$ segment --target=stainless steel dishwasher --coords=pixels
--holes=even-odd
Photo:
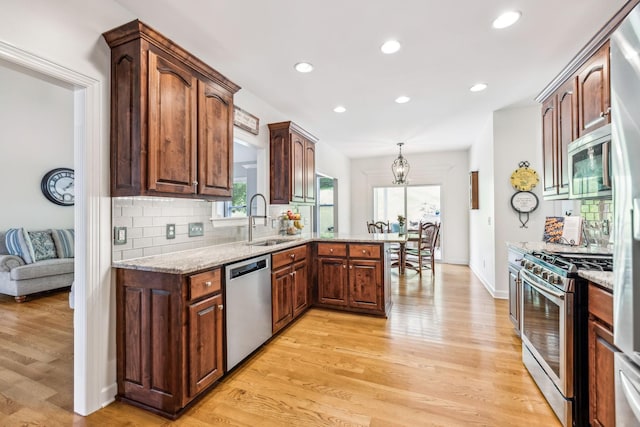
[[[272,335],[271,279],[270,254],[226,266],[226,326],[227,348],[227,370],[231,369],[269,339]]]

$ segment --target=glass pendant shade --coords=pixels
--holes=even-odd
[[[398,143],[399,149],[399,155],[394,161],[391,168],[394,176],[393,184],[407,184],[408,182],[407,178],[410,168],[408,161],[404,158],[401,151],[403,143]]]

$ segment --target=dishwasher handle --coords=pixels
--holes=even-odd
[[[267,268],[267,259],[262,259],[255,261],[230,269],[229,272],[230,280],[233,280],[245,275],[253,273]]]

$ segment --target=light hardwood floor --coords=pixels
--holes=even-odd
[[[71,315],[64,292],[19,306],[9,299],[0,299],[0,425],[174,426],[327,426],[559,426],[557,419],[521,363],[520,344],[509,321],[506,301],[493,299],[466,266],[438,265],[435,278],[410,272],[399,281],[394,272],[393,307],[389,320],[313,308],[229,376],[177,421],[172,422],[128,405],[117,402],[85,418],[72,414]],[[36,334],[38,345],[24,338],[23,334]]]

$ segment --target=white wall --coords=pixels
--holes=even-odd
[[[494,254],[495,248],[494,231],[497,223],[495,218],[494,205],[494,176],[493,117],[489,117],[482,132],[469,151],[469,171],[478,171],[479,209],[470,210],[469,216],[470,230],[469,237],[470,251],[469,266],[487,288],[491,290],[494,286],[495,279]]]
[[[516,191],[510,184],[510,177],[521,161],[528,161],[532,169],[536,170],[542,180],[542,160],[540,106],[508,108],[496,111],[488,121],[488,125],[470,150],[469,163],[471,170],[480,169],[480,209],[471,213],[470,220],[470,267],[482,281],[492,295],[499,298],[508,298],[508,268],[506,243],[510,241],[541,241],[546,216],[563,214],[564,210],[573,208],[573,202],[562,202],[544,201],[542,197],[542,181],[532,191],[538,196],[540,203],[539,208],[530,214],[526,229],[522,227],[517,214],[510,205],[511,198]],[[482,168],[489,172],[483,175]]]
[[[467,264],[469,259],[469,230],[468,155],[467,151],[452,151],[448,152],[406,153],[405,156],[409,162],[411,169],[408,177],[411,184],[420,185],[441,184],[441,209],[442,227],[441,231],[442,261],[446,263]],[[351,233],[366,233],[366,221],[371,219],[373,211],[372,200],[373,187],[391,185],[393,177],[390,167],[395,156],[351,159]]]
[[[74,158],[74,142],[73,89],[56,84],[44,77],[15,65],[0,61],[0,183],[0,199],[4,201],[0,219],[0,230],[16,227],[23,227],[28,230],[55,228],[73,228],[74,218],[72,207],[56,205],[45,198],[40,188],[41,179],[49,170],[60,167],[73,168]]]

